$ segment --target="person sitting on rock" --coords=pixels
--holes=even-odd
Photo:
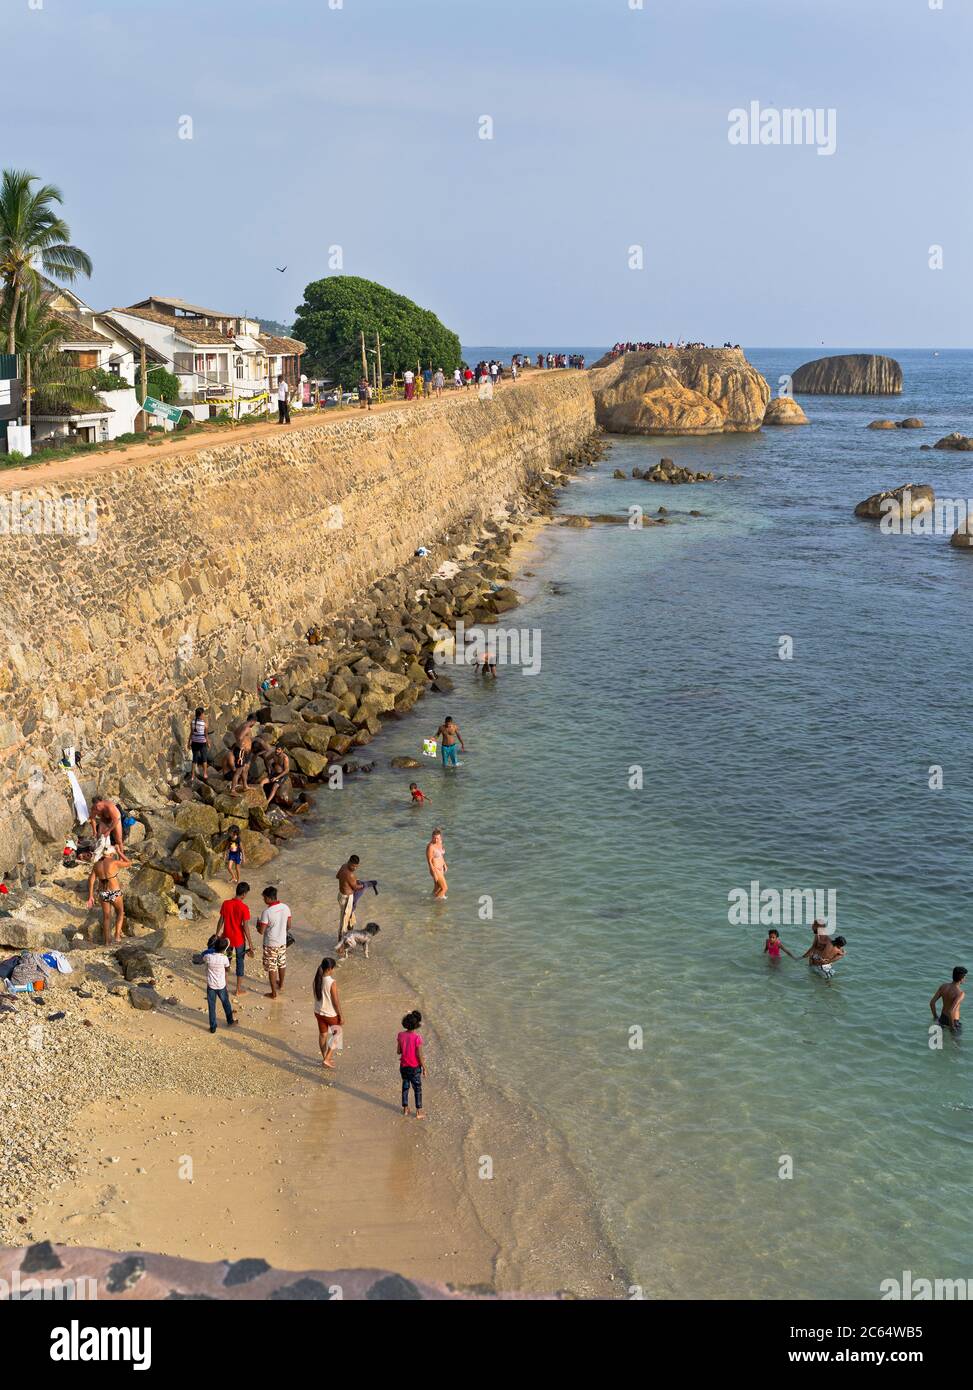
[[[267,759],[267,775],[261,780],[261,786],[267,797],[268,806],[273,802],[279,791],[282,783],[290,774],[290,760],[285,748],[281,744],[277,744]]]
[[[123,829],[121,811],[116,803],[99,793],[93,800],[91,806],[90,822],[97,850],[98,843],[103,841],[115,847],[120,864],[126,864],[130,862],[124,852],[123,839]]]

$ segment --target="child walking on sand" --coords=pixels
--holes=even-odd
[[[420,1011],[414,1010],[402,1018],[402,1029],[397,1036],[397,1052],[400,1062],[400,1073],[402,1084],[402,1113],[404,1118],[409,1112],[409,1095],[410,1085],[415,1094],[416,1119],[425,1119],[425,1113],[422,1107],[422,1079],[425,1069],[422,1037],[418,1030],[422,1017]]]
[[[240,882],[240,867],[244,860],[244,855],[239,828],[234,827],[230,832],[227,847],[226,862],[230,881],[237,884]]]
[[[206,964],[207,999],[209,1022],[209,1030],[212,1035],[217,1032],[216,1011],[216,1000],[220,1000],[226,1016],[227,1026],[231,1026],[237,1022],[230,1002],[226,981],[228,940],[220,935],[214,935],[209,938],[205,951],[193,957],[194,964]]]

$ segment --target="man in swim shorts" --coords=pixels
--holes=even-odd
[[[465,753],[466,749],[460,732],[452,716],[447,716],[436,732],[436,737],[440,742],[440,749],[442,764],[444,768],[457,765],[458,753],[460,749]]]
[[[104,945],[108,945],[110,941],[121,942],[124,923],[124,902],[118,872],[122,865],[113,846],[103,850],[92,866],[88,881],[88,891],[87,908],[92,909],[95,905],[95,890],[97,885],[102,914]],[[114,930],[112,938],[112,920],[114,919]]]
[[[965,967],[957,966],[953,968],[951,982],[941,984],[929,1004],[934,1020],[943,1028],[948,1028],[955,1033],[961,1031],[960,1008],[966,993],[962,986],[968,972]],[[941,1003],[941,1012],[937,1016],[936,1003]]]
[[[816,933],[814,941],[802,958],[808,958],[810,966],[825,978],[833,977],[835,964],[845,956],[845,937],[837,936],[832,940],[824,933]]]

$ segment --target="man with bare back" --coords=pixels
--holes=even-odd
[[[960,1019],[960,1008],[965,995],[962,985],[968,972],[965,967],[957,966],[952,970],[952,981],[941,985],[929,1003],[934,1020],[943,1028],[948,1028],[955,1033],[960,1031],[962,1025]],[[941,1013],[937,1016],[936,1003],[941,1003]]]

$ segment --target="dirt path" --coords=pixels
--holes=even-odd
[[[0,492],[59,484],[177,456],[187,456],[203,450],[242,443],[274,435],[283,437],[335,421],[348,420],[362,413],[357,405],[326,410],[295,411],[290,426],[281,426],[275,420],[252,425],[228,426],[187,437],[174,432],[157,441],[125,446],[88,455],[83,454],[46,463],[40,462],[0,471]],[[440,401],[392,401],[374,405],[370,413],[404,410],[457,409],[478,400],[475,389],[448,390]],[[520,390],[537,382],[560,376],[558,371],[544,371],[516,383],[506,382],[501,390]]]

